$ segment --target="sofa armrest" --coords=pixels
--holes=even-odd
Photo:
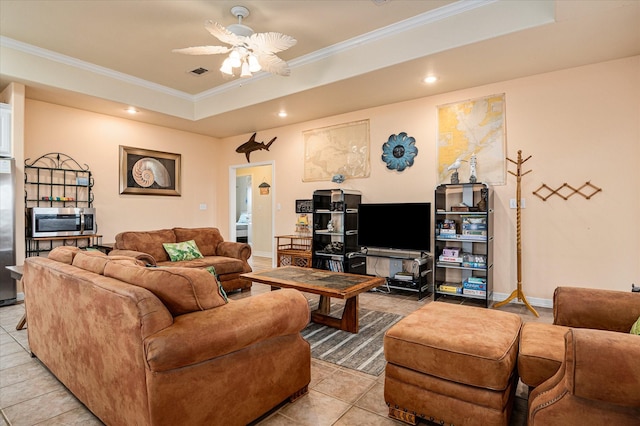
[[[619,405],[640,407],[640,362],[640,337],[632,334],[610,332],[601,330],[577,329],[568,332],[565,336],[565,374],[567,388],[577,397],[608,402]]]
[[[166,371],[192,365],[219,357],[245,348],[263,341],[293,334],[297,334],[306,327],[310,319],[309,303],[301,292],[291,289],[283,289],[238,300],[232,300],[226,305],[204,311],[195,312],[175,317],[172,325],[145,340],[145,354],[150,369],[155,372]]]
[[[624,292],[620,291],[571,287],[559,287],[555,289],[553,305],[554,324],[577,328],[584,328],[615,331],[625,333],[629,332],[633,324],[640,316],[640,293]]]
[[[588,419],[597,424],[599,419],[608,420],[609,424],[629,424],[626,419],[637,419],[640,414],[640,394],[637,387],[640,382],[640,336],[601,330],[581,329],[570,329],[565,336],[565,354],[563,364],[555,375],[532,391],[529,397],[529,424],[533,425],[535,419],[541,424],[548,424],[549,419],[555,419],[558,424],[580,424]]]
[[[247,262],[251,254],[251,247],[249,244],[229,241],[228,241],[223,241],[218,244],[216,251],[216,255],[223,256],[240,259]]]
[[[136,259],[140,260],[146,264],[156,265],[156,261],[154,257],[147,253],[131,250],[119,249],[115,249],[109,252],[109,256],[123,256],[132,257]]]

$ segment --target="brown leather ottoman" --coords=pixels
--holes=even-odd
[[[386,332],[384,339],[384,350],[387,363],[385,374],[384,396],[389,409],[389,416],[416,425],[416,417],[447,424],[466,425],[508,425],[517,383],[516,366],[521,319],[518,315],[489,309],[438,302],[432,302],[403,319]]]

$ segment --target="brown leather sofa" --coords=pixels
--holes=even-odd
[[[251,246],[245,243],[225,241],[217,228],[208,227],[204,228],[177,228],[148,231],[129,231],[116,234],[114,248],[109,254],[119,256],[123,255],[138,258],[151,265],[198,268],[214,267],[221,283],[226,291],[240,290],[245,291],[251,288],[252,282],[239,275],[253,271],[247,261],[251,255]],[[193,240],[204,257],[200,259],[172,262],[162,244],[169,243],[183,242]]]
[[[25,260],[23,278],[30,350],[82,403],[107,425],[246,425],[287,399],[291,400],[305,393],[310,379],[310,347],[299,333],[309,322],[309,303],[299,291],[288,289],[226,302],[214,276],[200,268],[147,268],[134,259],[62,247],[53,250],[48,258],[30,257]]]
[[[629,334],[631,327],[640,316],[640,293],[569,287],[558,287],[554,293],[553,305],[554,315],[553,324],[530,322],[525,323],[520,334],[520,349],[518,357],[518,369],[521,381],[530,387],[528,425],[578,425],[582,426],[608,424],[623,425],[640,425],[640,336]]]

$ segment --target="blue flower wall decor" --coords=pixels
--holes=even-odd
[[[391,170],[396,170],[400,172],[413,165],[415,156],[418,154],[418,150],[415,146],[415,138],[408,136],[406,132],[402,132],[397,135],[393,134],[389,137],[388,141],[383,144],[382,149],[383,149],[382,160],[387,164],[387,168]]]

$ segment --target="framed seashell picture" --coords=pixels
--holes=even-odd
[[[181,155],[177,154],[124,146],[120,146],[120,194],[127,194],[180,196],[181,174]]]

